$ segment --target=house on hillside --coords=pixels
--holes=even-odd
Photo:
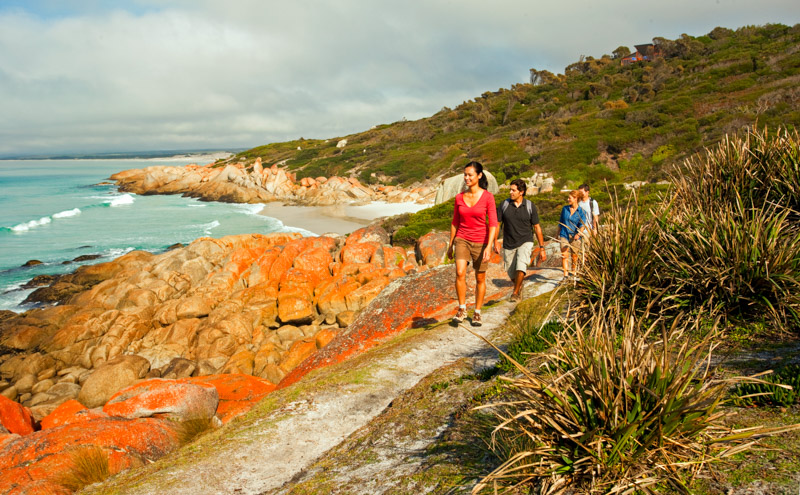
[[[651,61],[660,56],[660,53],[653,43],[648,44],[635,45],[636,51],[635,53],[621,59],[621,65],[624,66],[643,61]]]

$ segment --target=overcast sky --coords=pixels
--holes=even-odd
[[[0,0],[0,155],[62,152],[240,148],[297,138],[332,138],[364,130],[374,125],[429,116],[445,106],[455,106],[482,93],[528,80],[530,67],[560,73],[581,55],[601,56],[621,45],[633,46],[659,36],[674,39],[681,34],[704,35],[716,26],[733,28],[770,23],[797,24],[800,20],[799,0],[673,0],[666,2],[629,1],[549,0],[132,0],[122,1]]]

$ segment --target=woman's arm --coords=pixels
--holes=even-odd
[[[452,259],[453,257],[454,240],[457,234],[458,226],[460,223],[460,218],[457,200],[456,198],[454,206],[454,210],[453,219],[451,223],[450,237],[447,254],[447,259]]]
[[[483,252],[483,261],[488,262],[491,257],[491,248],[494,244],[495,239],[497,235],[497,226],[490,226],[488,233],[488,243],[486,247]]]

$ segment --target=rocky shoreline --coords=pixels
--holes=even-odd
[[[277,201],[292,205],[323,206],[356,203],[363,204],[376,201],[395,203],[407,202],[424,204],[433,203],[436,191],[429,186],[405,188],[393,186],[369,186],[362,184],[355,178],[331,177],[303,178],[298,181],[295,174],[276,164],[269,167],[262,166],[261,158],[257,158],[253,163],[237,162],[222,165],[210,164],[204,166],[192,164],[183,167],[169,166],[156,166],[122,171],[111,176],[121,191],[144,195],[161,194],[178,194],[203,200],[236,203],[267,203]]]
[[[157,458],[177,447],[174,428],[198,415],[224,423],[245,412],[268,393],[292,383],[312,369],[356,353],[418,319],[424,319],[453,301],[451,291],[426,286],[432,278],[423,276],[443,261],[447,232],[432,233],[420,239],[414,251],[391,245],[387,232],[374,224],[345,236],[333,234],[305,238],[297,234],[252,234],[202,239],[158,255],[136,250],[109,262],[86,266],[46,287],[55,293],[59,284],[70,286],[53,300],[61,304],[17,314],[3,314],[0,325],[0,494],[54,482],[51,475],[68,469],[71,449],[99,445],[110,453],[120,469]],[[385,301],[369,312],[363,311],[395,280],[394,291],[430,294],[421,301],[409,301],[409,295]],[[129,427],[137,432],[138,440],[119,433]],[[152,436],[158,448],[140,440]],[[87,427],[98,433],[94,436],[81,434]]]

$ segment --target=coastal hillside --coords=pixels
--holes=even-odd
[[[260,156],[265,164],[282,162],[300,178],[335,175],[357,177],[361,182],[406,185],[436,180],[468,160],[479,160],[501,180],[548,171],[557,179],[556,186],[572,187],[584,181],[628,182],[638,180],[659,181],[674,164],[746,126],[800,125],[800,25],[771,24],[730,29],[718,27],[702,37],[683,35],[676,40],[654,37],[649,61],[624,62],[633,48],[625,45],[645,43],[649,40],[618,40],[622,45],[610,54],[583,55],[560,74],[531,68],[531,81],[485,93],[454,108],[445,107],[429,118],[379,125],[364,132],[327,139],[300,139],[257,147],[232,156],[231,161],[251,161]]]

